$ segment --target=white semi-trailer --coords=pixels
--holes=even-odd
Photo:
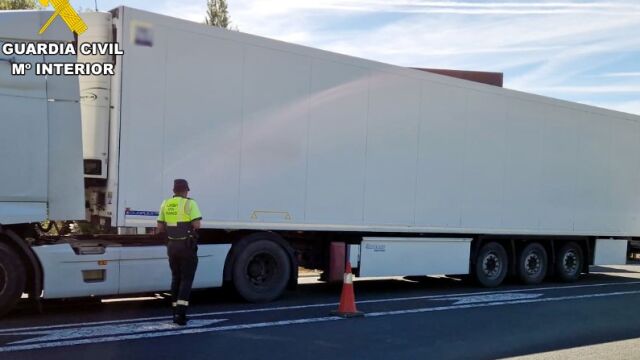
[[[341,271],[347,256],[360,276],[471,274],[484,286],[498,286],[507,275],[516,275],[527,284],[540,283],[547,275],[572,282],[592,264],[624,263],[628,240],[640,235],[640,117],[389,65],[198,24],[120,6],[109,13],[83,14],[89,28],[77,42],[118,42],[125,55],[77,59],[81,62],[114,62],[115,76],[13,76],[8,72],[13,62],[61,61],[27,56],[0,57],[0,312],[7,312],[24,291],[34,300],[161,291],[168,289],[170,277],[165,247],[151,233],[161,199],[169,196],[173,178],[187,178],[204,215],[195,288],[217,287],[229,282],[247,301],[271,301],[296,283],[298,265],[323,270],[328,281]],[[60,20],[41,37],[36,33],[51,12],[0,12],[0,42],[31,41],[76,42]],[[38,223],[47,220],[90,220],[105,229],[101,235],[48,236]]]

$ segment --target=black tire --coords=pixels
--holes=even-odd
[[[258,303],[271,301],[279,297],[284,293],[291,275],[291,265],[286,251],[278,244],[273,241],[266,239],[262,239],[246,244],[237,254],[234,260],[233,269],[233,283],[236,290],[241,297],[250,302]]]
[[[5,243],[0,243],[0,317],[9,312],[20,298],[25,289],[26,277],[24,266],[17,253]]]
[[[547,273],[548,265],[548,257],[545,249],[540,243],[530,243],[521,250],[518,259],[517,270],[518,276],[521,282],[528,285],[537,284],[541,283],[544,279]]]
[[[501,284],[507,275],[508,267],[508,258],[507,253],[503,246],[496,242],[489,242],[483,246],[477,254],[475,266],[475,277],[477,282],[483,286],[488,287],[495,287]]]
[[[558,279],[564,282],[574,282],[580,277],[584,263],[584,259],[582,249],[580,246],[573,242],[569,242],[562,247],[556,254],[555,269],[556,275]]]

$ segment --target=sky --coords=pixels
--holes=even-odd
[[[239,31],[402,66],[503,72],[507,88],[623,111],[640,115],[640,0],[451,0],[447,1],[403,0],[227,0],[232,23]],[[99,10],[105,11],[123,5],[199,22],[204,22],[206,0],[97,0]],[[94,9],[94,0],[70,0],[75,7]]]

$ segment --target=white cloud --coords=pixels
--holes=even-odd
[[[604,77],[640,77],[640,72],[612,72],[601,75]]]
[[[157,2],[161,6],[153,11],[170,16],[192,21],[201,23],[205,21],[206,7],[206,0],[198,1],[188,1],[167,0],[160,2]]]
[[[625,100],[637,96],[639,71],[619,71],[618,62],[632,51],[640,49],[640,1],[634,0],[496,1],[434,1],[412,0],[228,0],[231,19],[240,31],[403,66],[435,67],[505,72],[505,87],[578,101],[588,93],[591,104],[594,97],[607,95],[608,104],[629,108],[638,114],[635,102],[611,102],[611,95]],[[200,22],[204,19],[206,0],[162,0],[155,3],[153,11]]]
[[[395,1],[391,2],[378,0],[318,0],[314,1],[294,0],[246,1],[239,1],[252,11],[267,15],[297,11],[327,10],[361,12],[391,12],[414,13],[442,13],[467,14],[536,14],[588,12],[597,11],[636,12],[640,11],[640,4],[622,1],[618,2],[549,2],[533,1],[511,2],[476,2],[454,1],[427,1],[415,0]]]
[[[638,115],[640,115],[640,100],[636,100],[638,101],[616,102],[603,103],[597,104],[600,106],[611,109],[628,113]]]
[[[592,86],[558,86],[536,87],[531,87],[530,90],[541,93],[566,93],[589,94],[623,93],[640,93],[640,85],[594,85]]]
[[[303,44],[352,55],[405,66],[436,67],[506,72],[505,86],[521,90],[577,101],[582,94],[624,94],[636,93],[637,87],[628,73],[589,84],[576,83],[577,79],[616,62],[617,57],[633,49],[640,49],[640,4],[636,1],[578,1],[550,2],[536,1],[506,2],[431,1],[325,0],[307,1],[299,0],[256,1],[251,0],[231,1],[232,16],[240,23],[241,30],[284,40],[298,38]],[[371,25],[362,24],[372,15],[389,14],[391,20]],[[328,27],[322,23],[332,20],[337,16],[343,24],[352,21],[354,26]]]

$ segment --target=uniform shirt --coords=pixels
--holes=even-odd
[[[171,239],[183,239],[187,238],[193,229],[191,223],[193,221],[203,219],[196,201],[189,198],[185,198],[181,196],[174,196],[174,197],[167,199],[162,202],[157,220],[158,222],[166,224],[167,236]]]

